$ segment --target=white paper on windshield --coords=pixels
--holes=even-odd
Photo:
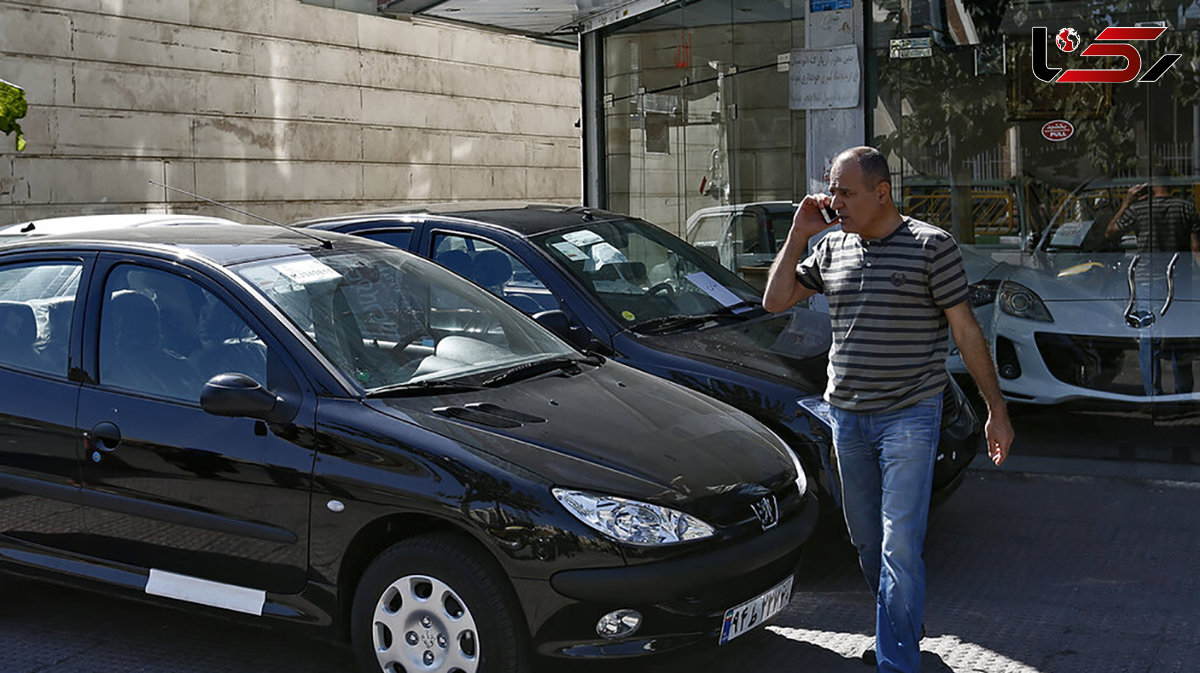
[[[589,259],[587,255],[581,251],[578,247],[568,241],[563,241],[550,244],[571,261],[585,261]]]
[[[617,248],[606,242],[600,242],[592,247],[590,253],[593,259],[596,263],[596,268],[599,268],[605,264],[628,261],[627,257]]]
[[[569,232],[562,235],[563,239],[571,243],[576,246],[583,247],[597,243],[604,240],[601,236],[590,230],[585,229],[583,230]]]
[[[338,280],[342,277],[338,272],[314,258],[276,265],[274,268],[277,272],[297,283],[303,284],[316,283],[333,280]]]
[[[702,272],[697,272],[684,277],[724,306],[728,307],[743,303],[745,301],[733,293],[706,273]],[[734,311],[749,310],[753,307],[745,307]]]
[[[1061,224],[1054,234],[1051,241],[1051,245],[1055,246],[1074,247],[1079,247],[1082,243],[1092,225],[1092,221],[1072,221]]]

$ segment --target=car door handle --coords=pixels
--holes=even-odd
[[[100,422],[84,435],[89,444],[89,448],[98,450],[104,452],[110,452],[117,449],[122,439],[122,435],[118,426],[111,422]]]

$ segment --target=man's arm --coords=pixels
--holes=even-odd
[[[1143,195],[1148,186],[1144,183],[1129,188],[1118,209],[1111,219],[1107,226],[1105,233],[1106,238],[1112,239],[1119,238],[1122,233],[1122,229],[1119,224],[1119,221],[1130,206],[1139,196]]]
[[[984,398],[988,411],[985,432],[989,456],[996,465],[1001,465],[1007,457],[1014,438],[1014,432],[1008,416],[1006,404],[1001,393],[995,369],[985,338],[967,301],[962,301],[945,311],[956,344],[967,368]]]
[[[808,240],[811,236],[829,226],[821,217],[819,209],[824,197],[824,203],[829,203],[826,195],[815,196],[808,194],[797,209],[785,243],[773,262],[769,272],[763,298],[763,308],[774,313],[783,311],[813,295],[817,292],[801,284],[796,277],[796,267],[807,251]]]
[[[1191,244],[1193,257],[1197,266],[1200,266],[1200,234],[1194,233],[1191,236]]]

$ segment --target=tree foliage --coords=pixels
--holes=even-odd
[[[17,120],[23,118],[27,111],[27,104],[25,100],[25,94],[24,89],[0,79],[0,131],[7,135],[16,132],[16,151],[23,151],[26,145],[26,141],[21,128]]]

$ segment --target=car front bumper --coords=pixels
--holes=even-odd
[[[725,611],[759,595],[794,574],[804,543],[816,527],[819,507],[814,493],[806,493],[802,506],[764,534],[722,545],[718,548],[623,567],[572,570],[556,573],[549,581],[519,580],[514,582],[533,627],[533,640],[538,653],[545,656],[583,660],[598,660],[651,655],[703,643],[717,644]],[[607,640],[596,635],[596,624],[603,615],[618,609],[635,609],[643,615],[641,628],[627,637]]]

